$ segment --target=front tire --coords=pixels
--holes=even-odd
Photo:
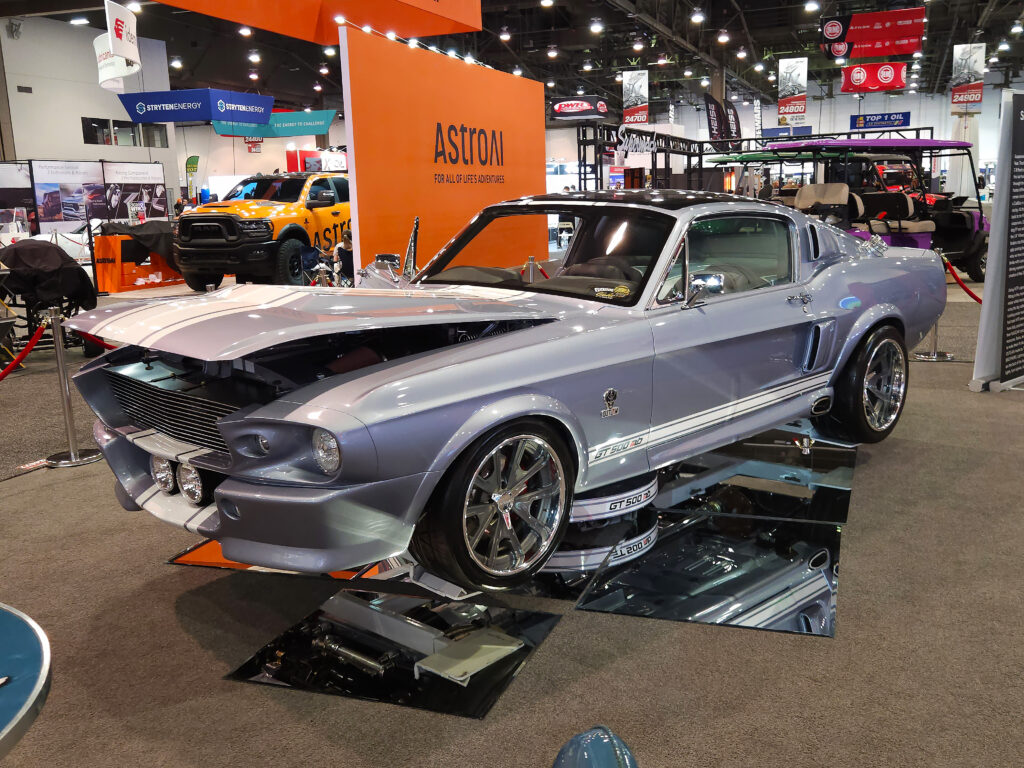
[[[296,239],[288,239],[281,243],[278,249],[276,265],[273,279],[273,283],[283,285],[303,285],[302,250],[303,246],[302,242]]]
[[[476,441],[457,459],[442,480],[414,534],[409,551],[424,568],[442,578],[472,589],[505,589],[523,583],[540,570],[560,544],[569,522],[575,476],[572,454],[559,433],[540,420],[525,419],[496,430]]]
[[[205,292],[207,284],[212,284],[216,289],[220,286],[224,277],[224,273],[191,273],[182,275],[188,287],[194,291],[201,292]]]
[[[896,426],[904,408],[909,379],[908,355],[902,334],[892,325],[883,325],[873,330],[859,345],[844,368],[835,386],[835,403],[831,412],[815,421],[819,430],[828,435],[851,442],[876,443],[886,438]]]

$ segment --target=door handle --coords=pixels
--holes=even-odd
[[[805,291],[798,294],[794,295],[787,296],[787,302],[791,302],[790,303],[798,301],[805,305],[813,301],[813,297]]]

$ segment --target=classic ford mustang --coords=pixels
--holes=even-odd
[[[858,240],[822,222],[780,206],[709,192],[651,191],[528,197],[484,209],[413,278],[386,289],[237,285],[204,295],[110,306],[73,317],[69,326],[124,345],[81,369],[75,382],[99,417],[93,433],[115,473],[120,502],[219,541],[229,558],[270,567],[325,573],[409,551],[427,570],[463,586],[500,588],[519,583],[539,570],[557,549],[573,513],[574,493],[583,501],[612,493],[694,455],[797,418],[813,418],[820,432],[854,442],[881,440],[892,431],[904,407],[908,380],[907,348],[918,343],[944,310],[946,281],[936,254]]]

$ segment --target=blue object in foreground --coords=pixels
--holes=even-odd
[[[636,760],[627,745],[615,734],[605,726],[596,726],[588,731],[578,734],[568,741],[558,753],[552,768],[637,768]]]
[[[8,753],[28,729],[41,709],[49,690],[51,672],[49,643],[43,630],[31,618],[17,610],[0,603],[0,760]]]

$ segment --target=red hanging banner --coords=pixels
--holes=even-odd
[[[842,57],[850,60],[875,57],[910,55],[922,49],[921,37],[908,37],[896,39],[881,40],[859,43],[840,42],[820,46],[827,57],[834,59]]]
[[[884,91],[901,89],[906,86],[907,63],[876,63],[842,67],[842,82],[841,91],[845,93]]]
[[[827,17],[821,17],[821,45],[827,45],[839,42],[855,43],[911,37],[921,37],[925,32],[925,6],[915,8]]]

